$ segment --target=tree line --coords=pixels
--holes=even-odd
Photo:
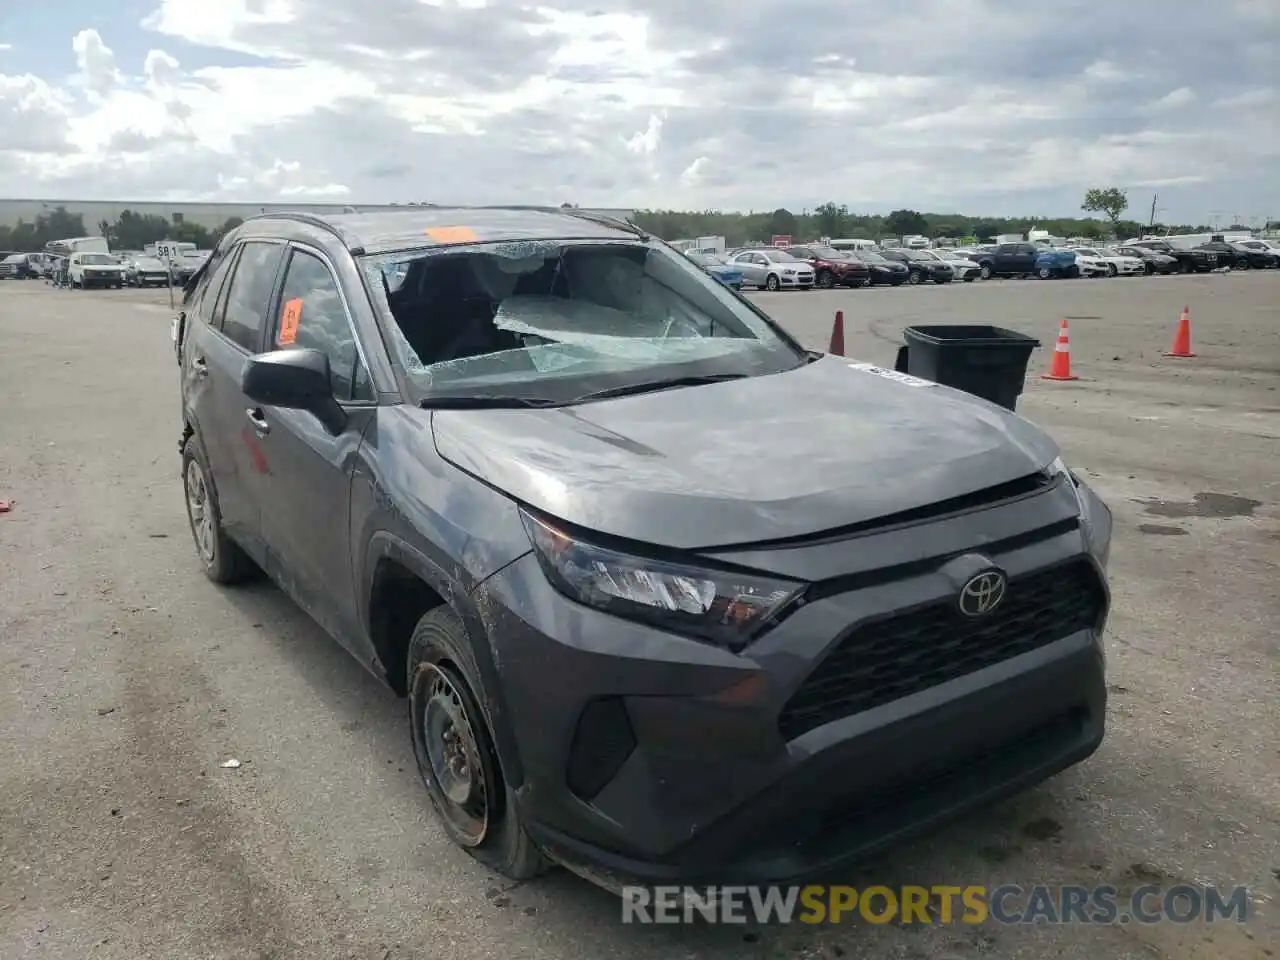
[[[830,202],[798,214],[783,208],[768,212],[749,212],[645,210],[636,212],[637,225],[664,239],[689,239],[701,236],[724,236],[729,247],[767,241],[775,235],[791,236],[799,243],[826,237],[876,240],[911,235],[985,242],[1000,234],[1023,234],[1030,228],[1048,230],[1052,235],[1100,240],[1114,235],[1122,239],[1145,233],[1203,233],[1212,230],[1208,225],[1147,225],[1121,218],[1102,220],[1094,218],[1000,218],[928,213],[903,208],[884,215],[852,213],[847,206]],[[1227,229],[1248,229],[1237,225]]]
[[[81,214],[72,213],[60,206],[38,216],[32,221],[19,220],[14,225],[0,225],[0,252],[36,252],[42,250],[49,241],[95,235],[104,236],[113,250],[142,250],[147,244],[165,240],[194,243],[198,249],[211,249],[221,236],[241,223],[241,217],[231,217],[218,227],[213,229],[189,222],[174,223],[166,217],[124,210],[116,221],[99,221],[92,229],[88,228]]]

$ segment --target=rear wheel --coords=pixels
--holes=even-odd
[[[1195,268],[1192,262],[1188,259],[1180,260],[1181,270],[1182,273],[1187,274],[1194,272]]]
[[[1108,272],[1108,276],[1114,277],[1118,275],[1118,267],[1114,264],[1107,264]]]
[[[228,584],[245,580],[254,573],[254,564],[238,545],[224,533],[215,493],[209,480],[209,470],[193,436],[185,442],[182,455],[184,487],[188,518],[194,541],[207,577],[215,583]]]
[[[408,666],[411,736],[418,770],[442,826],[453,841],[486,866],[513,880],[528,880],[549,866],[525,832],[513,793],[505,783],[485,714],[480,705],[482,687],[463,623],[451,609],[443,605],[426,613],[419,621],[410,640]]]
[[[1040,279],[1045,280],[1050,279],[1052,272],[1050,268],[1046,266],[1043,266],[1038,269],[1037,273]]]
[[[923,279],[920,273],[916,271],[910,271],[907,282],[912,285],[917,285],[921,283]]]

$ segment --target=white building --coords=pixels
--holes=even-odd
[[[95,233],[103,220],[113,224],[126,209],[140,215],[160,216],[174,223],[189,222],[211,229],[219,227],[232,217],[246,218],[267,213],[291,211],[325,214],[341,213],[350,206],[362,211],[398,209],[410,204],[286,203],[222,203],[195,201],[89,201],[62,199],[0,199],[0,225],[13,226],[20,219],[30,223],[62,206],[69,214],[82,216],[87,233]],[[629,220],[634,216],[635,210],[593,208],[589,211]]]

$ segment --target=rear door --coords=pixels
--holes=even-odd
[[[240,379],[246,357],[262,351],[268,314],[286,252],[283,243],[255,239],[242,242],[228,261],[227,276],[218,290],[206,322],[193,323],[184,345],[189,396],[199,396],[195,404],[196,428],[202,442],[225,530],[261,565],[265,558],[261,528],[261,506],[271,465],[251,427],[250,404],[240,388]],[[204,295],[214,286],[217,270]]]
[[[354,647],[362,632],[357,604],[350,524],[351,483],[364,430],[376,414],[376,403],[363,346],[359,343],[344,292],[326,252],[295,244],[289,253],[281,286],[268,331],[270,349],[316,349],[328,356],[334,397],[347,413],[343,429],[333,432],[308,411],[265,406],[256,408],[253,430],[271,468],[266,484],[262,525],[270,575],[331,634],[363,658],[367,652]]]

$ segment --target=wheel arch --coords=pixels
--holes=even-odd
[[[365,554],[362,582],[363,616],[376,658],[375,670],[400,698],[407,695],[407,660],[410,638],[422,615],[443,605],[452,610],[463,624],[467,644],[481,689],[472,691],[485,714],[506,782],[514,789],[523,783],[523,772],[498,672],[485,627],[467,587],[421,550],[392,533],[380,530],[371,537]]]

